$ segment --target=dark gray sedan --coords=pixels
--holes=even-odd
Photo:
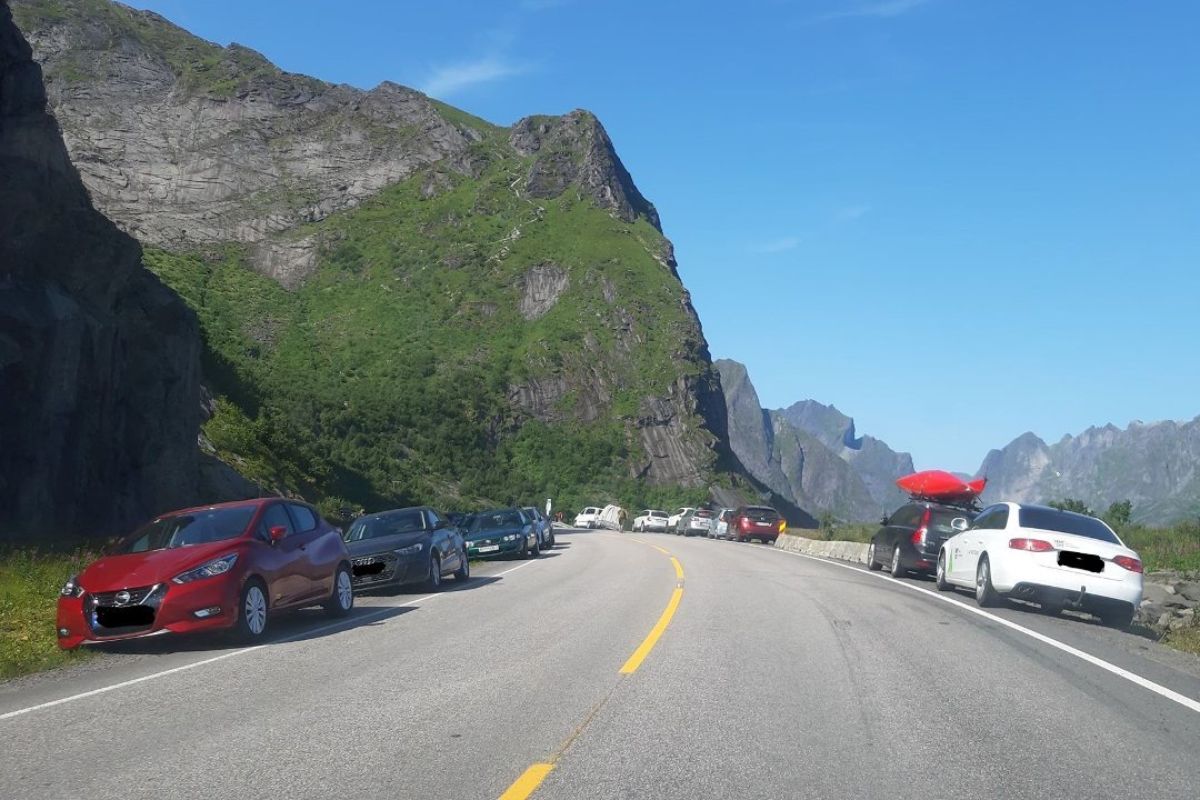
[[[442,514],[429,507],[413,507],[365,515],[352,523],[344,536],[351,558],[353,587],[357,590],[418,584],[425,584],[429,590],[438,590],[445,575],[452,575],[462,582],[469,578],[470,566],[461,530],[449,523]]]

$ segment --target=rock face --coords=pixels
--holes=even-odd
[[[41,71],[4,4],[0,4],[0,249],[0,485],[0,537],[116,531],[151,514],[192,500],[197,469],[196,439],[200,415],[198,360],[200,341],[195,317],[175,294],[141,266],[140,246],[94,209],[65,148],[57,124],[47,112]]]
[[[733,360],[717,360],[726,401],[730,447],[742,465],[754,478],[793,503],[812,512],[827,512],[843,519],[856,520],[874,520],[885,507],[872,496],[865,483],[852,464],[815,436],[791,423],[784,412],[763,410],[756,392],[743,365]]]
[[[1032,433],[1024,434],[1005,447],[987,454],[977,474],[988,478],[984,501],[1009,500],[1021,502],[1045,502],[1070,498],[1081,499],[1098,512],[1103,512],[1110,503],[1131,500],[1134,520],[1149,524],[1163,524],[1200,515],[1200,418],[1185,423],[1165,422],[1146,424],[1136,422],[1122,430],[1113,425],[1090,429],[1077,436],[1067,436],[1051,446]]]

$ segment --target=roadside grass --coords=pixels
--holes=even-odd
[[[1119,529],[1118,533],[1126,544],[1140,555],[1146,571],[1173,570],[1181,572],[1200,572],[1200,521],[1187,521],[1163,528],[1153,528],[1137,525],[1128,525]]]
[[[1168,632],[1162,642],[1176,649],[1200,656],[1200,625],[1193,625],[1176,631]]]
[[[40,551],[34,548],[0,548],[0,681],[82,660],[90,655],[86,650],[64,651],[58,648],[55,630],[56,607],[59,589],[68,578],[89,561],[97,558],[94,550],[81,547],[72,550],[59,552]]]

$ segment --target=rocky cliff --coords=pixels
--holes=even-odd
[[[97,207],[148,245],[147,263],[197,311],[205,334],[204,369],[219,411],[204,429],[217,450],[252,477],[308,494],[365,503],[439,499],[449,503],[543,491],[574,492],[586,484],[705,487],[721,465],[726,409],[702,332],[652,204],[639,192],[600,122],[587,111],[527,118],[503,129],[393,83],[365,91],[283,72],[248,47],[204,42],[157,15],[102,0],[16,0],[14,9],[48,75],[50,101]]]
[[[0,244],[0,492],[0,538],[113,531],[156,512],[192,500],[197,464],[196,436],[200,420],[198,365],[200,342],[195,315],[142,264],[139,245],[93,208],[52,116],[47,113],[42,73],[4,3],[0,3]]]
[[[1150,424],[1135,422],[1123,430],[1113,425],[1092,428],[1049,445],[1032,433],[1025,433],[1005,447],[987,454],[977,474],[988,478],[984,501],[1011,500],[1021,502],[1045,502],[1070,498],[1082,500],[1101,513],[1113,502],[1132,501],[1134,520],[1150,524],[1163,524],[1200,515],[1200,418],[1184,423],[1167,421]]]

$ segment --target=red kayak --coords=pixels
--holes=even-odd
[[[897,486],[915,498],[936,499],[964,499],[977,497],[983,490],[986,483],[986,477],[967,482],[948,472],[941,470],[925,470],[896,479]]]

